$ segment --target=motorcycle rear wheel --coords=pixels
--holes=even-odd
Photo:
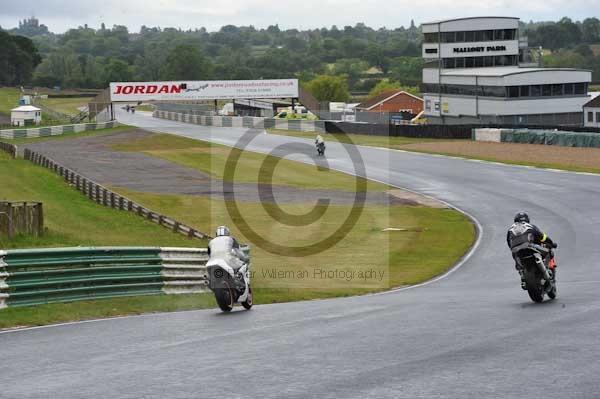
[[[554,282],[553,285],[552,290],[547,293],[548,297],[551,299],[555,299],[557,295],[557,291],[556,282]]]
[[[230,312],[233,308],[234,303],[232,289],[227,281],[223,281],[219,287],[214,290],[216,300],[218,304],[220,309],[224,312]]]
[[[527,290],[530,297],[533,302],[539,303],[543,302],[544,296],[544,289],[537,284],[528,284],[528,288]]]

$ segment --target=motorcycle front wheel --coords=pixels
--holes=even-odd
[[[253,305],[253,295],[251,286],[249,284],[248,289],[248,296],[246,301],[242,302],[241,303],[243,307],[247,310],[250,310]]]
[[[220,309],[224,312],[230,312],[233,308],[234,303],[233,294],[230,286],[227,281],[223,281],[218,288],[214,290],[215,297]]]

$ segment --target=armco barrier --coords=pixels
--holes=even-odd
[[[206,272],[207,250],[200,248],[119,247],[36,249],[0,251],[0,308],[5,307],[22,306],[103,298],[160,294],[199,293],[208,291]]]
[[[145,207],[121,195],[106,188],[45,156],[25,148],[24,154],[24,158],[36,164],[54,171],[73,187],[92,200],[99,204],[120,210],[132,212],[159,225],[167,228],[176,233],[183,234],[191,238],[203,239],[211,237],[182,223]]]
[[[283,130],[289,130],[325,133],[325,122],[299,119],[278,119],[254,117],[209,116],[197,116],[184,113],[178,113],[158,110],[152,114],[156,118],[164,119],[207,126],[224,127],[239,127],[259,129],[264,129],[273,128]]]
[[[117,121],[110,121],[108,122],[79,124],[71,125],[66,125],[46,127],[36,128],[12,129],[0,130],[0,138],[7,139],[42,137],[60,135],[74,132],[76,133],[115,127],[119,125]]]

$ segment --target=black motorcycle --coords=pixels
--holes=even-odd
[[[538,303],[542,303],[546,294],[550,299],[555,299],[557,295],[557,289],[555,271],[555,262],[552,248],[546,245],[527,244],[516,248],[515,247],[514,252],[523,271],[524,284],[522,288],[527,291],[532,301]]]
[[[324,156],[325,152],[325,143],[323,142],[319,142],[321,143],[317,143],[316,146],[318,154],[318,156]]]

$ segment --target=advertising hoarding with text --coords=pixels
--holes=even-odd
[[[181,81],[159,82],[114,82],[110,84],[111,101],[116,102],[151,101],[196,100],[231,99],[276,98],[298,98],[298,79],[271,79],[269,80],[241,80],[219,81]]]

